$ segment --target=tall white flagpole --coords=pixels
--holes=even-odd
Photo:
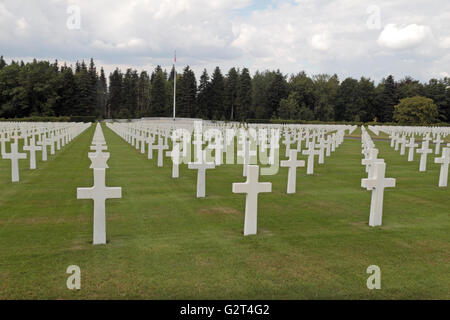
[[[176,64],[176,52],[175,50],[174,62],[174,66],[173,64],[174,70],[174,89],[173,106],[173,119],[175,122],[176,112],[176,77],[177,79],[175,66]]]

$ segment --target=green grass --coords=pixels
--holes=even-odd
[[[105,246],[92,246],[93,201],[76,199],[76,187],[92,186],[92,172],[87,154],[94,130],[93,126],[45,163],[39,161],[37,171],[28,171],[28,160],[21,160],[21,183],[10,183],[10,162],[0,160],[0,299],[312,299],[450,299],[450,277],[450,188],[438,188],[439,168],[429,156],[428,172],[418,173],[418,156],[412,164],[392,149],[387,142],[374,141],[387,163],[387,177],[397,178],[397,187],[385,190],[383,226],[375,228],[368,227],[370,194],[359,186],[365,174],[361,161],[360,140],[346,140],[323,165],[315,165],[315,175],[307,176],[303,167],[298,170],[296,195],[286,195],[287,169],[282,167],[278,175],[261,177],[261,181],[273,182],[272,193],[259,195],[258,236],[243,237],[245,195],[231,193],[231,183],[244,181],[241,165],[226,165],[207,171],[206,199],[196,199],[196,171],[181,167],[179,179],[171,179],[171,164],[166,157],[164,168],[156,168],[156,160],[150,160],[107,128],[103,129],[111,154],[106,185],[123,187],[123,198],[107,200],[107,236],[109,243]],[[74,264],[80,266],[82,274],[82,288],[78,292],[66,289],[66,267]],[[366,268],[374,264],[381,268],[382,290],[368,290]]]

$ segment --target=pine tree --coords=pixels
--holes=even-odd
[[[98,77],[95,65],[92,57],[90,60],[89,70],[88,68],[89,80],[88,90],[89,98],[89,103],[87,107],[86,114],[87,115],[96,115],[97,113],[98,108],[97,104],[98,100],[98,95],[97,91],[98,87]]]
[[[106,78],[103,67],[102,67],[100,72],[100,76],[98,80],[97,91],[97,116],[103,118],[107,117],[107,109],[108,90],[107,85]]]
[[[166,78],[160,66],[157,66],[153,74],[153,79],[152,83],[150,104],[151,112],[152,117],[163,117],[169,115],[168,108],[168,98],[166,84]]]
[[[211,119],[212,116],[208,107],[208,104],[210,100],[211,88],[209,76],[205,68],[200,78],[197,97],[197,109],[195,117],[205,119]]]
[[[209,101],[208,105],[212,116],[212,119],[216,120],[220,120],[225,119],[224,100],[224,79],[219,67],[216,67],[212,76],[211,83],[211,94],[209,97]]]
[[[0,56],[0,70],[7,66],[7,65],[3,57],[4,56]]]
[[[250,115],[250,110],[252,103],[252,80],[248,69],[244,68],[239,76],[237,88],[236,109],[236,113],[234,119],[241,121],[246,121]]]
[[[150,90],[151,92],[150,78],[147,72],[146,71],[142,71],[139,77],[138,83],[137,98],[137,117],[141,117],[150,116]]]
[[[109,94],[107,108],[107,118],[117,118],[119,114],[122,103],[122,80],[123,76],[120,70],[117,67],[114,72],[110,74],[109,79]]]
[[[235,114],[236,102],[238,94],[238,84],[239,74],[233,66],[229,71],[225,79],[224,98],[224,108],[225,118],[231,120],[235,118]]]
[[[267,95],[268,103],[266,113],[266,117],[269,118],[277,117],[278,108],[281,100],[282,99],[286,98],[288,94],[286,78],[278,69],[274,75],[273,79],[270,83],[268,89]]]
[[[184,70],[181,78],[177,87],[179,91],[177,90],[177,114],[181,117],[195,117],[196,109],[196,99],[197,85],[195,75],[193,71],[187,66]]]
[[[381,122],[392,122],[394,110],[394,106],[398,104],[398,100],[396,92],[396,85],[393,76],[389,75],[383,82],[383,90],[381,94],[379,102],[382,104],[378,107],[380,111],[379,118]]]
[[[71,111],[77,102],[76,95],[76,87],[75,78],[71,67],[64,66],[61,70],[61,76],[60,74],[61,82],[61,86],[59,92],[60,99],[59,99],[55,113],[58,116],[67,116],[71,115]]]

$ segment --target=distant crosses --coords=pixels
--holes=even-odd
[[[106,228],[105,205],[106,199],[118,198],[122,198],[122,189],[119,187],[105,187],[105,179],[106,169],[94,169],[94,186],[90,188],[77,188],[77,199],[90,199],[94,200],[94,226],[93,243],[94,245],[101,244],[106,244]]]
[[[419,146],[416,142],[415,144],[415,138],[413,137],[411,137],[409,143],[405,146],[409,148],[408,155],[408,162],[412,162],[414,159],[414,150]]]
[[[405,150],[407,142],[407,140],[406,135],[402,135],[402,137],[400,141],[401,144],[400,149],[400,155],[405,155]]]
[[[369,225],[373,227],[376,226],[380,226],[382,223],[383,201],[384,195],[384,189],[388,187],[395,187],[396,183],[396,180],[392,178],[385,178],[386,164],[383,162],[376,162],[375,165],[374,175],[371,177],[366,179],[362,179],[361,186],[372,192]]]
[[[319,154],[318,163],[320,164],[324,164],[325,148],[325,141],[322,137],[321,139],[320,137],[318,145],[319,151],[318,156]]]
[[[8,136],[6,132],[4,132],[0,134],[0,143],[1,153],[2,157],[3,155],[6,151],[6,147],[5,143],[10,141],[10,137]]]
[[[439,183],[439,187],[447,187],[448,183],[448,175],[450,159],[450,148],[448,147],[443,147],[442,157],[434,159],[435,163],[441,164],[440,173]]]
[[[181,161],[180,143],[175,143],[174,142],[172,151],[166,151],[166,156],[170,156],[172,159],[172,178],[179,178],[179,165]]]
[[[163,153],[168,147],[164,144],[162,139],[161,136],[159,136],[158,141],[158,145],[152,147],[158,151],[158,159],[157,166],[159,167],[163,167]]]
[[[283,143],[285,146],[285,156],[288,157],[290,153],[291,144],[295,141],[291,139],[291,137],[290,133],[287,133],[283,142]]]
[[[201,162],[191,162],[187,165],[189,169],[194,169],[198,170],[197,173],[197,198],[204,198],[205,196],[206,174],[206,170],[208,169],[212,169],[216,168],[214,162],[210,163],[207,163],[206,158],[206,151],[202,151]]]
[[[12,182],[19,182],[19,159],[26,159],[28,154],[24,153],[19,153],[18,150],[18,144],[19,143],[15,142],[11,144],[11,152],[9,153],[4,153],[2,158],[11,160],[11,172]]]
[[[252,150],[250,140],[245,136],[243,136],[241,146],[242,144],[242,149],[238,152],[238,156],[242,157],[243,159],[243,176],[246,177],[247,175],[247,168],[251,161],[251,157],[257,155],[257,154],[256,150]]]
[[[149,135],[146,140],[146,141],[148,145],[148,159],[153,159],[153,144],[155,139],[153,135],[149,134]]]
[[[375,164],[378,163],[383,163],[385,159],[381,159],[377,158],[379,151],[379,150],[375,148],[370,148],[368,154],[368,158],[364,159],[362,159],[362,164],[366,166],[366,172],[368,172],[368,177],[369,179],[373,177],[375,172]]]
[[[272,191],[272,184],[267,182],[265,183],[258,182],[259,178],[259,166],[255,165],[248,165],[247,172],[247,181],[244,183],[232,183],[232,193],[246,193],[245,215],[244,230],[244,236],[257,234],[257,213],[258,195],[259,193],[270,192]]]
[[[46,137],[46,136],[45,132],[42,137],[40,143],[38,140],[38,144],[40,144],[42,149],[42,161],[47,161],[47,149],[48,141]]]
[[[419,171],[422,172],[426,171],[427,163],[427,155],[430,153],[432,153],[432,151],[429,147],[429,142],[428,140],[424,140],[422,143],[422,145],[421,149],[416,150],[416,152],[421,154],[420,161],[420,166]]]
[[[290,150],[289,160],[281,161],[281,167],[288,167],[288,175],[287,192],[288,194],[292,194],[296,192],[296,168],[299,167],[304,167],[305,165],[305,161],[301,160],[297,160],[297,150],[293,149],[295,150]]]
[[[308,175],[312,175],[314,172],[314,157],[319,154],[319,151],[314,149],[315,144],[313,143],[315,142],[310,142],[309,145],[309,149],[307,150],[303,150],[302,154],[304,155],[308,155],[307,166],[307,173]]]
[[[440,151],[441,143],[445,142],[441,139],[441,137],[439,133],[436,138],[433,142],[435,143],[435,155],[439,155],[440,153]]]
[[[77,199],[90,199],[94,200],[94,210],[93,245],[106,244],[106,226],[105,203],[106,199],[118,198],[122,198],[122,188],[118,187],[106,187],[106,169],[108,168],[107,161],[110,155],[109,153],[104,153],[101,151],[107,149],[100,124],[97,124],[93,140],[94,145],[95,153],[89,153],[88,155],[91,160],[91,164],[90,168],[93,169],[94,181],[93,187],[87,188],[77,188]]]
[[[42,147],[36,145],[35,142],[35,137],[33,136],[30,140],[30,142],[28,146],[24,146],[23,148],[25,151],[29,151],[30,155],[30,169],[34,170],[35,168],[36,170],[36,151],[38,151],[42,150]]]

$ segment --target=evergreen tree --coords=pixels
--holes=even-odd
[[[109,98],[107,106],[107,110],[106,114],[107,118],[117,118],[119,114],[122,103],[122,83],[123,75],[119,69],[115,69],[115,71],[109,75]]]
[[[393,119],[394,107],[398,102],[396,91],[396,85],[393,76],[389,75],[386,79],[382,81],[383,89],[379,98],[378,102],[380,105],[378,106],[379,114],[379,118],[381,122],[392,122]]]
[[[58,93],[60,97],[55,112],[56,116],[67,116],[71,115],[73,107],[77,104],[76,93],[76,87],[75,78],[71,67],[64,66],[61,70],[61,76],[60,74],[61,82],[61,86]]]
[[[89,92],[89,105],[87,106],[86,115],[96,115],[97,113],[98,91],[97,93],[98,87],[98,77],[96,69],[93,58],[91,58],[89,67],[88,71],[89,77],[89,84],[88,88]]]
[[[150,78],[147,72],[146,71],[142,71],[139,77],[137,95],[137,117],[143,117],[150,116],[150,90],[151,92]]]
[[[187,66],[184,70],[178,86],[180,91],[177,90],[177,114],[181,117],[195,117],[196,113],[196,102],[197,84],[194,72]]]
[[[169,116],[168,105],[168,98],[166,84],[166,79],[165,75],[160,66],[157,66],[153,74],[153,78],[151,90],[151,97],[150,101],[151,115],[155,117],[160,117]]]
[[[7,65],[3,57],[4,56],[0,56],[0,70],[7,66]]]
[[[332,76],[325,74],[314,75],[313,79],[315,87],[315,102],[313,110],[314,110],[314,118],[323,121],[329,121],[334,119],[335,115],[335,109],[336,97],[339,86],[339,80],[336,74]]]
[[[102,67],[100,72],[100,76],[98,81],[97,92],[97,116],[104,118],[107,117],[107,109],[108,89],[106,79],[106,78],[103,67]]]
[[[224,115],[226,119],[234,120],[235,116],[234,115],[236,106],[236,102],[238,94],[238,84],[239,74],[233,66],[229,71],[225,79],[224,86]]]
[[[361,102],[359,97],[358,82],[356,79],[350,78],[346,78],[341,84],[337,91],[335,111],[336,111],[336,120],[343,121],[341,120],[350,121],[359,121],[359,109],[361,105]]]
[[[238,81],[237,88],[236,109],[234,119],[241,121],[246,121],[250,116],[254,116],[251,114],[252,98],[252,80],[248,69],[244,68],[239,76]]]
[[[210,100],[211,88],[209,76],[205,68],[200,78],[197,97],[197,106],[196,117],[204,119],[211,119],[212,117],[208,104]]]
[[[274,76],[268,87],[267,92],[268,105],[265,114],[267,118],[273,118],[278,117],[278,108],[281,100],[288,96],[288,91],[286,79],[284,75],[278,70],[274,74]]]
[[[224,99],[224,79],[219,67],[216,67],[212,76],[211,83],[211,94],[209,97],[209,101],[208,105],[211,113],[212,119],[217,120],[225,120]]]

